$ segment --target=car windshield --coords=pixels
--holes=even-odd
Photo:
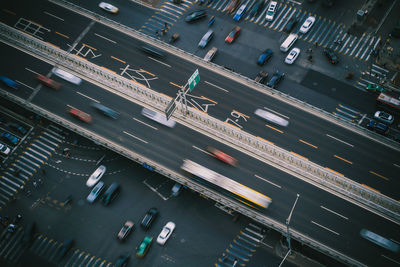
[[[164,239],[165,238],[167,237],[170,232],[170,229],[167,227],[165,227],[162,231],[160,235],[160,237]]]

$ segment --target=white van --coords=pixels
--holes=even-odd
[[[82,81],[79,77],[77,77],[68,72],[58,68],[54,68],[52,71],[55,75],[65,80],[77,85],[81,84],[81,80]]]
[[[296,41],[298,39],[298,35],[293,33],[291,33],[285,40],[282,44],[281,43],[280,50],[283,52],[287,52],[290,48]]]
[[[271,1],[268,7],[268,10],[267,10],[265,19],[268,21],[273,21],[275,13],[276,13],[277,4],[279,4],[275,1]]]

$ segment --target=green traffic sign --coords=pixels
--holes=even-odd
[[[197,68],[196,70],[188,80],[188,83],[190,91],[191,92],[198,83],[200,80],[199,72]]]

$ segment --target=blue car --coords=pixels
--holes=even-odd
[[[273,53],[274,52],[270,49],[265,50],[261,55],[260,55],[258,59],[257,64],[261,66],[262,65],[263,65],[272,57]]]
[[[2,81],[5,85],[14,89],[18,89],[19,85],[19,84],[9,78],[4,76],[0,76],[0,81]]]
[[[247,5],[246,4],[242,4],[244,5],[241,5],[239,9],[237,11],[233,18],[235,21],[239,21],[245,13]]]
[[[96,109],[101,113],[104,115],[114,119],[118,119],[118,118],[120,114],[116,111],[101,104],[97,103],[92,103],[91,106]]]
[[[7,132],[2,132],[0,136],[1,136],[1,138],[7,142],[12,145],[14,145],[18,144],[19,140],[18,138],[11,134]]]

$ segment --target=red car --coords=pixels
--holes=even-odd
[[[216,158],[223,162],[232,166],[237,166],[238,162],[236,159],[225,153],[215,148],[208,146],[207,149],[207,151],[213,155]]]
[[[232,43],[238,36],[241,30],[242,29],[238,26],[235,26],[232,30],[228,35],[225,40],[225,42],[230,43]]]
[[[68,109],[68,113],[82,121],[87,123],[91,123],[92,119],[92,116],[75,108],[72,107]]]
[[[47,86],[56,90],[59,90],[61,88],[61,84],[43,75],[40,75],[40,74],[35,77],[44,85]]]

